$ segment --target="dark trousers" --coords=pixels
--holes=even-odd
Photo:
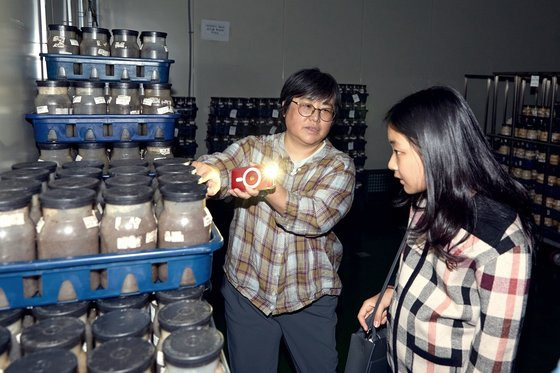
[[[222,293],[224,297],[229,361],[232,373],[260,373],[277,372],[280,342],[283,337],[298,373],[302,372],[335,373],[338,359],[336,348],[335,331],[337,319],[335,311],[337,305],[338,297],[334,296],[324,296],[305,308],[292,313],[273,316],[267,316],[240,293],[225,279],[222,288]]]

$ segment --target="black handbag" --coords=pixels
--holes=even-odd
[[[382,288],[373,311],[366,319],[368,329],[367,333],[361,328],[351,335],[351,339],[346,363],[344,373],[383,373],[391,371],[387,361],[387,331],[385,326],[377,328],[373,328],[373,317],[387,288],[390,279],[406,243],[407,234],[405,234],[393,263]]]

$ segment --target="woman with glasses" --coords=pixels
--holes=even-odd
[[[335,346],[336,308],[341,285],[337,272],[342,256],[342,245],[331,228],[349,211],[353,197],[355,169],[350,157],[334,148],[326,138],[332,124],[340,99],[339,87],[333,77],[315,68],[298,71],[287,79],[281,92],[282,112],[286,129],[284,133],[258,137],[250,136],[231,145],[223,152],[201,157],[194,165],[203,182],[207,182],[209,195],[222,198],[228,195],[237,197],[224,268],[226,279],[222,288],[225,304],[228,348],[232,372],[277,372],[280,341],[284,339],[298,372],[336,372],[337,354]],[[233,168],[272,164],[276,165],[280,171],[273,189],[264,193],[247,185],[243,188],[232,188],[230,177]]]

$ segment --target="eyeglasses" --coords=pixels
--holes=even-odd
[[[291,101],[298,106],[298,111],[301,116],[305,117],[309,117],[313,115],[316,110],[318,110],[320,119],[326,122],[334,120],[335,113],[332,108],[317,108],[312,105],[307,103],[297,102],[293,100]]]

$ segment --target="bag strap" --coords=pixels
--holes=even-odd
[[[391,267],[386,278],[381,291],[379,295],[374,308],[373,311],[367,319],[366,317],[366,321],[368,328],[368,332],[374,331],[373,325],[373,321],[375,313],[379,306],[385,292],[388,286],[388,284],[398,262],[406,244],[408,236],[410,225],[409,225],[406,230],[405,234],[400,244],[400,246],[394,259]],[[413,215],[412,219],[415,217]]]

